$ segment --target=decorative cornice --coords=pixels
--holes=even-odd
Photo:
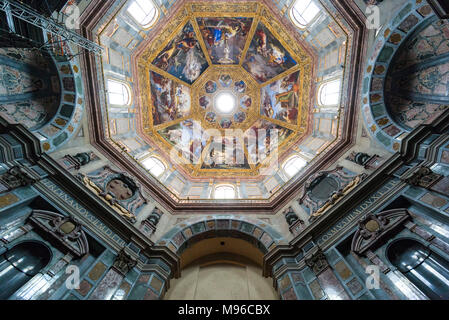
[[[419,156],[419,146],[425,139],[433,134],[444,134],[449,128],[449,110],[446,110],[439,118],[434,120],[431,124],[422,124],[413,131],[403,141],[403,147],[400,152],[396,153],[387,160],[376,170],[358,185],[347,195],[339,202],[328,211],[326,215],[321,216],[308,226],[290,242],[288,246],[278,246],[274,248],[264,256],[264,275],[271,275],[271,268],[281,259],[295,257],[301,252],[303,246],[312,239],[317,239],[321,234],[327,230],[361,202],[371,193],[379,188],[392,178],[393,173],[397,171],[401,166],[408,163]],[[396,186],[401,189],[406,184],[403,182]],[[338,234],[343,235],[347,229],[343,229]],[[379,199],[380,204],[386,199]],[[328,248],[322,247],[323,251]],[[407,145],[407,149],[403,148]]]
[[[127,242],[133,242],[138,244],[141,249],[141,253],[149,257],[157,257],[163,260],[171,269],[173,274],[179,274],[179,257],[167,248],[162,248],[157,246],[133,226],[125,220],[106,203],[93,193],[86,188],[82,182],[65,169],[55,160],[47,154],[42,153],[38,138],[33,135],[30,131],[20,124],[10,124],[0,117],[0,133],[7,133],[20,141],[23,147],[26,159],[31,162],[37,164],[51,176],[61,189],[72,197],[88,210],[91,212],[95,212],[95,216],[108,226],[109,228]],[[39,191],[44,192],[45,196],[56,203],[60,203],[61,199],[49,190],[45,192],[45,187],[35,185]],[[86,230],[92,227],[85,225]],[[67,208],[67,212],[71,212],[71,208]],[[77,218],[75,213],[72,218]],[[108,239],[103,240],[109,243]],[[91,231],[96,233],[96,229]]]

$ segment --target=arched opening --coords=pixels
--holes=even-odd
[[[230,185],[219,185],[215,187],[214,192],[214,198],[217,199],[232,199],[236,198],[236,191],[234,186]]]
[[[339,79],[337,80],[333,80],[325,83],[320,86],[318,94],[319,101],[318,101],[321,106],[329,107],[333,106],[337,106],[340,102],[341,80]]]
[[[263,253],[252,244],[242,239],[226,237],[218,237],[200,241],[183,251],[181,257],[182,278],[171,280],[171,285],[164,298],[168,300],[269,300],[279,299],[279,295],[273,287],[271,278],[263,278],[262,272]]]
[[[296,0],[290,10],[290,15],[291,19],[296,26],[300,28],[304,28],[308,26],[316,17],[320,11],[320,8],[315,4],[314,0]]]
[[[141,163],[154,177],[158,178],[165,172],[166,168],[165,164],[162,161],[155,157],[151,157],[144,159]]]
[[[286,174],[288,178],[292,178],[294,176],[303,168],[307,165],[307,161],[302,158],[299,156],[293,156],[284,163],[283,168],[283,169]]]
[[[167,232],[156,244],[166,246],[180,257],[181,278],[177,279],[171,279],[170,288],[165,297],[167,299],[185,299],[204,298],[201,293],[194,293],[192,288],[193,284],[202,291],[207,292],[216,288],[218,283],[224,279],[229,278],[227,275],[230,270],[239,267],[246,271],[244,279],[237,274],[243,275],[242,270],[236,272],[236,278],[232,281],[237,281],[240,291],[246,291],[245,295],[235,294],[235,290],[231,288],[225,289],[219,299],[278,299],[279,297],[273,286],[273,279],[263,277],[270,275],[264,262],[264,255],[281,243],[286,243],[281,234],[264,222],[257,219],[250,219],[232,215],[220,215],[201,218],[194,218],[184,221]],[[202,279],[201,271],[205,271],[204,278],[215,279],[203,284],[197,283],[197,279]],[[214,298],[218,298],[219,293],[214,293]],[[242,290],[241,284],[246,284]]]
[[[18,244],[11,249],[5,252],[0,258],[0,300],[6,300],[30,280],[39,273],[42,269],[46,267],[51,260],[52,254],[49,248],[41,242],[35,241],[25,241]]]
[[[387,249],[386,255],[389,261],[426,295],[431,299],[438,300],[445,300],[449,299],[449,263],[447,260],[415,240],[411,239],[400,239],[393,242]]]
[[[129,87],[129,86],[122,82],[114,80],[109,79],[107,82],[108,92],[109,103],[113,105],[130,105],[131,101],[131,91]]]
[[[127,11],[134,20],[145,29],[151,28],[156,22],[159,14],[158,10],[154,4],[152,0],[135,0],[131,2],[131,3],[127,10]]]

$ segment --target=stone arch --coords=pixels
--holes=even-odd
[[[53,152],[69,140],[76,133],[81,121],[84,104],[83,86],[80,72],[80,68],[76,59],[70,59],[72,50],[67,44],[62,44],[61,47],[49,49],[37,49],[32,43],[23,43],[21,47],[11,47],[5,46],[0,48],[1,75],[0,82],[0,113],[9,123],[20,123],[29,129],[40,141],[42,149],[47,152]],[[45,41],[49,40],[48,35],[44,34]]]
[[[371,54],[368,58],[363,85],[362,108],[365,123],[372,136],[383,146],[391,152],[398,152],[402,139],[416,126],[423,122],[429,122],[438,115],[435,111],[445,104],[449,104],[449,100],[446,102],[440,99],[429,99],[423,102],[422,97],[416,94],[420,89],[406,90],[401,89],[398,96],[398,85],[408,88],[412,86],[418,78],[421,71],[426,69],[426,63],[410,74],[410,68],[416,68],[418,64],[429,61],[421,61],[423,57],[413,57],[412,61],[407,61],[414,50],[418,56],[422,50],[416,48],[411,50],[408,49],[422,32],[431,25],[438,22],[430,6],[426,2],[411,1],[404,5],[394,19],[382,29],[373,46]],[[407,77],[398,77],[398,71],[407,74]],[[409,99],[404,99],[404,91],[408,91]]]
[[[204,217],[189,219],[180,223],[175,226],[157,241],[156,245],[166,246],[172,251],[180,255],[188,247],[195,243],[205,239],[217,237],[236,237],[247,241],[253,244],[265,254],[274,247],[279,244],[287,244],[282,235],[262,221],[245,217],[233,215],[216,215]]]
[[[185,263],[181,262],[181,268],[186,271],[185,281],[180,284],[181,289],[188,283],[195,287],[200,285],[197,277],[194,281],[190,276],[194,270],[205,273],[206,277],[211,272],[217,272],[222,275],[228,274],[230,282],[221,284],[225,287],[231,283],[235,284],[225,290],[223,294],[235,296],[236,287],[242,286],[243,291],[243,287],[248,286],[248,292],[257,292],[249,288],[265,288],[263,295],[265,299],[279,298],[277,287],[268,279],[263,278],[263,274],[259,274],[261,282],[259,287],[254,285],[258,272],[262,272],[262,256],[279,244],[287,244],[280,234],[261,220],[233,215],[215,215],[185,220],[175,226],[160,239],[155,245],[166,246],[180,257],[184,254]],[[230,251],[221,251],[219,243],[224,244],[226,238],[234,238],[229,240],[231,244]],[[211,270],[207,268],[215,264],[218,268]],[[216,248],[208,251],[204,246]],[[255,246],[253,254],[247,253]],[[183,281],[184,277],[180,277],[177,281]],[[203,288],[207,291],[211,289],[207,286]],[[257,293],[254,298],[261,299]],[[234,264],[240,267],[228,267]],[[215,246],[213,240],[219,241]],[[242,274],[246,274],[246,282]],[[215,290],[209,293],[215,295]],[[245,247],[245,242],[250,244]],[[207,252],[203,256],[201,252]],[[173,292],[169,295],[173,298]],[[220,299],[224,297],[219,294]],[[230,269],[235,270],[235,274]],[[246,284],[241,285],[242,281]],[[237,294],[240,298],[244,298]]]

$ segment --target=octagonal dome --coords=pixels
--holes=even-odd
[[[144,80],[139,85],[141,94],[140,107],[142,137],[150,144],[158,148],[165,158],[191,177],[219,176],[224,177],[255,177],[261,174],[261,168],[272,162],[274,155],[269,156],[276,139],[276,157],[280,156],[304,135],[308,130],[310,104],[312,57],[282,29],[276,28],[275,20],[264,7],[253,2],[248,2],[236,7],[234,12],[217,12],[212,4],[193,4],[185,6],[174,19],[161,30],[161,36],[148,44],[138,58],[138,78]]]
[[[133,2],[129,0],[121,5],[111,6],[94,29],[95,38],[108,54],[95,61],[97,73],[91,75],[98,83],[98,107],[92,110],[92,122],[97,134],[94,138],[109,157],[114,159],[122,169],[132,172],[154,197],[164,199],[173,210],[197,209],[215,201],[221,187],[232,189],[234,198],[223,200],[230,206],[244,210],[257,206],[268,212],[281,201],[285,201],[307,176],[323,168],[327,160],[344,151],[355,130],[347,119],[354,117],[354,95],[357,88],[353,81],[354,74],[345,70],[361,55],[356,44],[361,40],[359,30],[345,20],[348,16],[331,2],[316,2],[321,9],[306,26],[298,26],[290,15],[290,8],[270,1],[208,1],[180,0],[166,8],[160,7],[160,18],[150,27],[139,25],[127,10]]]

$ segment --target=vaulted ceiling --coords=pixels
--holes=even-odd
[[[226,183],[236,186],[238,190],[236,199],[224,201],[223,211],[232,208],[237,211],[261,210],[269,214],[289,199],[310,174],[327,166],[353,144],[353,139],[359,69],[363,51],[364,27],[355,5],[320,1],[321,10],[308,27],[300,29],[292,23],[288,10],[280,10],[273,1],[199,2],[185,0],[166,6],[160,5],[160,18],[152,28],[142,28],[130,17],[128,8],[130,1],[109,3],[97,8],[86,17],[90,22],[84,29],[85,35],[104,46],[106,54],[102,57],[88,57],[84,64],[92,71],[86,81],[93,103],[89,116],[92,143],[122,169],[132,173],[150,193],[174,211],[201,211],[215,201],[211,191],[217,184]],[[253,156],[259,154],[248,143],[265,131],[279,133],[277,163]],[[122,106],[109,104],[107,93],[109,79],[122,82],[131,88],[132,102]],[[323,84],[339,79],[341,86],[338,106],[326,106],[319,102],[318,91]],[[282,164],[293,156],[303,158],[307,165],[291,178],[282,168]],[[162,175],[154,177],[143,164],[148,157],[157,157],[167,166]],[[253,145],[259,152],[268,146],[269,138]],[[220,143],[234,147],[230,154]],[[234,129],[234,135],[225,136],[228,129]],[[271,170],[263,174],[267,162]]]
[[[161,31],[157,39],[142,45],[145,49],[136,56],[138,77],[140,131],[143,139],[160,150],[164,159],[173,163],[188,177],[220,177],[233,178],[258,177],[266,163],[273,160],[264,154],[270,147],[270,139],[275,132],[279,148],[274,156],[281,157],[296,143],[310,133],[309,124],[311,96],[313,57],[283,29],[274,23],[275,19],[264,6],[254,3],[243,3],[226,8],[228,12],[218,11],[214,4],[186,4],[178,13]],[[180,152],[173,153],[173,148]]]

